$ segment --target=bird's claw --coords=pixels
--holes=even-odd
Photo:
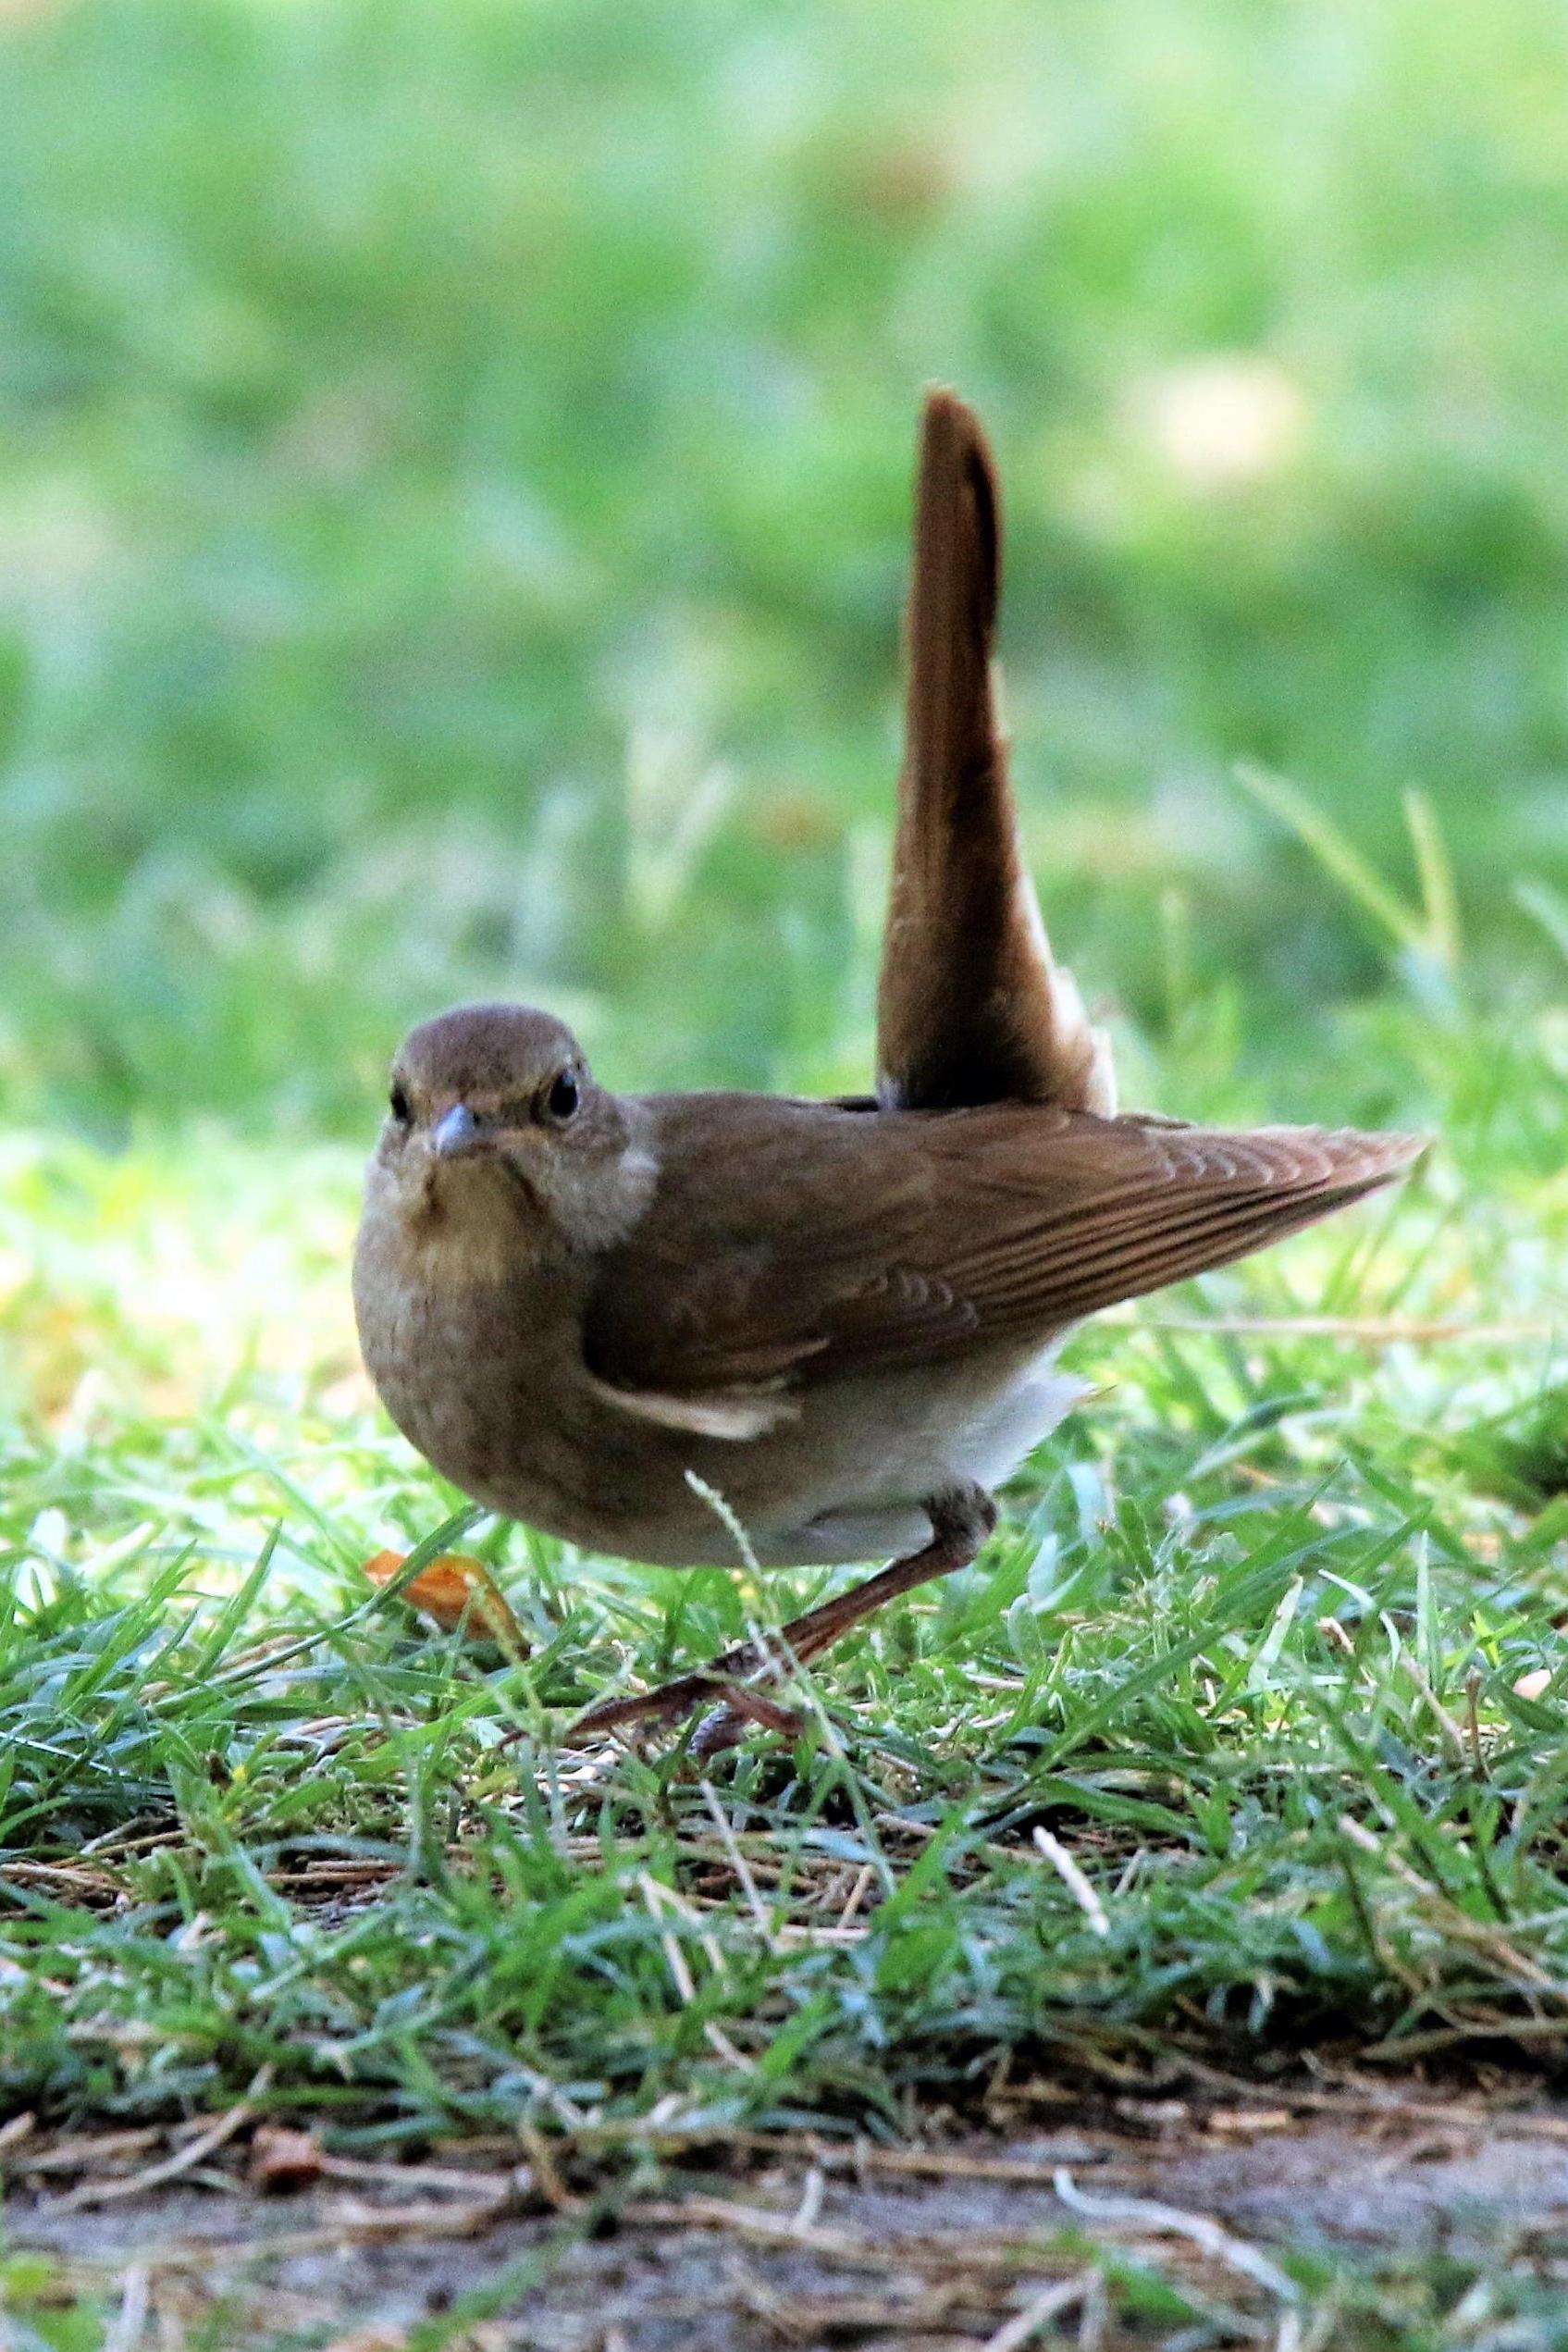
[[[732,1684],[726,1690],[723,1702],[706,1714],[691,1738],[690,1752],[702,1759],[739,1744],[750,1725],[758,1725],[793,1740],[801,1738],[807,1726],[801,1714],[747,1685]]]
[[[679,1677],[652,1691],[602,1702],[577,1719],[571,1735],[575,1740],[640,1725],[660,1726],[675,1722],[710,1699],[721,1702],[704,1716],[691,1741],[692,1753],[704,1757],[736,1744],[752,1723],[792,1739],[799,1737],[805,1727],[802,1715],[732,1676],[708,1671]]]

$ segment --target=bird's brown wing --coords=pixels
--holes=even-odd
[[[1113,1120],[1045,1108],[1005,1104],[947,1114],[864,1113],[746,1096],[661,1097],[657,1106],[661,1178],[651,1207],[628,1242],[606,1259],[586,1323],[586,1360],[604,1381],[653,1398],[737,1398],[847,1374],[947,1357],[993,1343],[1031,1345],[1085,1314],[1239,1257],[1391,1180],[1423,1146],[1409,1137],[1287,1129],[1226,1133],[1132,1118]]]
[[[953,393],[937,390],[925,402],[920,433],[913,571],[907,622],[908,675],[906,733],[892,889],[877,1008],[879,1094],[887,1107],[945,1108],[1016,1099],[1106,1112],[1115,1108],[1108,1052],[1090,1028],[1071,977],[1054,964],[1032,885],[1022,862],[1005,741],[998,727],[992,667],[1000,581],[1000,504],[994,465],[980,420]]]

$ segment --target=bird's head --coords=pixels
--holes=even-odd
[[[567,1241],[586,1247],[607,1244],[627,1231],[651,1191],[656,1170],[641,1138],[637,1108],[596,1083],[572,1031],[547,1012],[505,1003],[460,1007],[414,1029],[392,1063],[387,1116],[372,1164],[371,1187],[424,1231],[514,1245],[519,1222],[538,1231],[553,1225]]]

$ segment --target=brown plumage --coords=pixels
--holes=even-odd
[[[997,723],[993,663],[1001,581],[1001,511],[993,461],[978,419],[954,394],[939,390],[927,397],[920,435],[913,572],[907,623],[908,666],[905,753],[878,1009],[879,1097],[886,1106],[945,1108],[1016,1099],[1109,1113],[1116,1109],[1108,1051],[1090,1028],[1072,979],[1055,966],[1033,888],[1023,865],[1005,745]]]
[[[729,1094],[616,1097],[594,1083],[573,1035],[549,1015],[507,1005],[460,1009],[413,1033],[394,1069],[392,1108],[368,1177],[354,1293],[365,1359],[393,1417],[435,1465],[478,1500],[588,1546],[678,1566],[729,1559],[733,1541],[699,1488],[722,1492],[765,1564],[898,1556],[878,1577],[782,1629],[783,1658],[809,1659],[887,1597],[972,1559],[994,1516],[989,1491],[1075,1400],[1053,1361],[1063,1331],[1084,1314],[1243,1256],[1390,1181],[1421,1147],[1409,1137],[1290,1129],[1216,1133],[1147,1116],[1113,1117],[1109,1058],[1050,950],[1023,865],[990,676],[1000,563],[995,480],[979,424],[951,394],[933,394],[924,413],[910,623],[908,730],[879,1018],[879,1097],[838,1104]],[[717,1692],[727,1702],[707,1736],[716,1745],[753,1719],[787,1728],[795,1720],[753,1687],[780,1659],[746,1643],[677,1683],[595,1708],[584,1728],[675,1715]]]
[[[648,1097],[638,1105],[661,1182],[629,1236],[605,1252],[587,1306],[585,1344],[589,1364],[616,1384],[679,1395],[772,1380],[808,1385],[896,1366],[940,1363],[981,1346],[1039,1341],[1091,1312],[1240,1256],[1358,1196],[1407,1164],[1413,1145],[1403,1137],[1284,1129],[1229,1133],[1002,1102],[948,1113],[876,1112],[737,1095]],[[735,1182],[714,1185],[716,1155]]]

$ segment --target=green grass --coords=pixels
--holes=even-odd
[[[1115,0],[1093,7],[675,5],[640,13],[542,0],[105,0],[8,11],[0,33],[0,2104],[61,2125],[174,2121],[244,2102],[363,2153],[537,2126],[595,2182],[635,2178],[636,2151],[743,2126],[898,2134],[922,2114],[975,2112],[994,2066],[1154,2083],[1177,2061],[1265,2074],[1327,2043],[1376,2065],[1560,2064],[1568,2031],[1565,1247],[1568,1244],[1568,533],[1562,269],[1568,34],[1546,0],[1474,10]],[[980,1566],[887,1614],[820,1671],[800,1749],[760,1736],[702,1781],[678,1749],[583,1758],[566,1736],[582,1705],[809,1603],[819,1579],[652,1572],[481,1521],[463,1541],[494,1566],[531,1643],[517,1658],[433,1631],[363,1576],[375,1551],[430,1545],[461,1504],[389,1433],[360,1373],[346,1299],[357,1170],[401,1026],[462,994],[527,993],[571,1017],[612,1083],[863,1084],[896,757],[896,653],[915,402],[928,378],[955,379],[992,418],[1008,489],[1007,699],[1030,851],[1059,944],[1115,1032],[1127,1099],[1207,1119],[1312,1118],[1428,1127],[1441,1145],[1399,1198],[1074,1340],[1099,1396],[1019,1479]],[[1453,2298],[1426,2273],[1369,2342],[1437,2343]],[[1103,1924],[1034,1839],[1043,1826],[1088,1877]]]
[[[68,2131],[246,2114],[315,2129],[338,2155],[395,2160],[481,2138],[526,2160],[546,2135],[576,2188],[612,2210],[747,2132],[895,2138],[930,2122],[981,2121],[998,2071],[1105,2093],[1226,2078],[1288,2085],[1307,2052],[1395,2080],[1412,2068],[1560,2071],[1568,2031],[1568,1662],[1561,1348],[1568,1121],[1556,1017],[1508,1035],[1456,1019],[1437,1055],[1429,1016],[1391,998],[1340,1046],[1377,1053],[1405,1099],[1423,1087],[1451,1139],[1401,1197],[1079,1335],[1073,1357],[1099,1393],[1010,1492],[1004,1524],[977,1568],[885,1614],[819,1672],[797,1747],[760,1734],[702,1777],[676,1746],[584,1755],[568,1736],[575,1711],[619,1680],[654,1677],[811,1599],[813,1577],[679,1576],[597,1559],[462,1513],[381,1421],[354,1363],[342,1278],[356,1170],[346,1151],[149,1144],[115,1160],[61,1140],[14,1145],[0,1174],[0,1267],[9,1357],[27,1393],[0,1478],[0,2106]],[[1438,2352],[1479,2309],[1529,2352],[1562,2341],[1549,2264],[1391,2250],[1352,2258],[1304,2243],[1279,2257],[1305,2340]],[[1130,2257],[1098,2222],[1027,2253],[1033,2271],[1101,2277],[1111,2342],[1180,2344],[1263,2322],[1234,2276]],[[437,1631],[366,1585],[361,1564],[388,1542],[418,1558],[460,1539],[493,1565],[531,1644],[523,1657]],[[15,2253],[0,2284],[19,2343],[91,2352],[115,2337],[118,2270]],[[201,2341],[301,2351],[321,2334],[271,2327],[245,2296],[208,2311]],[[1086,1901],[1040,1844],[1044,1829],[1093,1890]]]
[[[6,1232],[50,1252],[8,1308],[17,1354],[46,1410],[19,1423],[5,1470],[7,1615],[0,1664],[6,1868],[5,2094],[52,2117],[158,2118],[235,2100],[326,2123],[351,2148],[536,2123],[599,2148],[638,2126],[828,2121],[894,2132],[921,2099],[970,2100],[1005,2047],[1056,2065],[1181,2049],[1265,2066],[1303,2043],[1352,2035],[1381,2059],[1515,2049],[1551,2067],[1568,2032],[1562,1701],[1515,1694],[1522,1674],[1562,1663],[1562,1364],[1549,1337],[1568,1206],[1558,1180],[1511,1201],[1505,1171],[1562,1154],[1550,1023],[1513,1050],[1507,1131],[1470,1129],[1402,1198],[1078,1338],[1073,1359],[1104,1392],[1020,1481],[982,1565],[880,1619],[819,1674],[809,1738],[796,1751],[761,1736],[704,1785],[678,1747],[584,1757],[566,1738],[574,1712],[617,1681],[656,1675],[809,1602],[820,1578],[640,1570],[482,1521],[474,1540],[509,1591],[532,1649],[513,1659],[427,1628],[363,1578],[373,1551],[449,1544],[451,1496],[387,1431],[354,1367],[341,1281],[354,1174],[347,1155],[207,1149],[195,1171],[160,1146],[113,1163],[65,1145],[17,1151],[6,1174]],[[1105,1909],[1093,1921],[1031,1838],[1045,1824],[1069,1846]],[[1502,1042],[1455,1030],[1451,1118]],[[1471,1189],[1455,1173],[1465,1149],[1490,1178]]]

